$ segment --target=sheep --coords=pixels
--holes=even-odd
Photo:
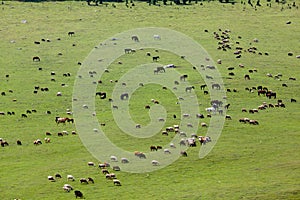
[[[55,182],[56,181],[54,177],[52,176],[48,176],[48,180],[52,182]]]
[[[108,173],[110,174],[106,174],[106,176],[105,176],[107,180],[109,180],[116,179],[116,175],[113,173]]]
[[[164,153],[167,154],[171,154],[170,150],[168,149],[164,149]]]
[[[45,143],[50,143],[51,139],[49,138],[44,138]]]
[[[55,174],[55,178],[62,178],[60,174],[56,173],[58,174]]]
[[[202,122],[201,125],[203,127],[208,127],[208,125],[204,122]]]
[[[17,140],[17,145],[22,145],[22,142],[19,140]]]
[[[79,197],[79,198],[83,198],[83,193],[81,191],[77,190],[75,190],[74,193],[76,198]]]
[[[121,182],[117,179],[114,179],[113,181],[114,185],[119,186],[121,186]]]
[[[63,191],[69,192],[74,189],[73,188],[70,184],[64,184],[63,189],[65,190]]]
[[[187,157],[187,152],[185,151],[181,151],[180,153],[183,157]]]
[[[160,35],[153,35],[153,38],[156,40],[161,40],[161,39]]]
[[[156,160],[152,160],[151,162],[153,166],[159,166],[159,162]]]
[[[121,163],[125,163],[123,164],[129,163],[129,160],[126,158],[121,158]]]
[[[174,143],[170,143],[170,147],[172,148],[176,148],[175,144]]]
[[[105,164],[101,163],[97,165],[99,166],[98,167],[102,169],[104,169],[106,167]]]
[[[87,180],[89,182],[94,183],[94,179],[90,177],[88,177]]]
[[[75,181],[75,178],[71,175],[67,175],[67,180],[70,181]]]
[[[109,174],[109,171],[107,169],[103,169],[101,170],[103,174]]]
[[[80,181],[80,183],[84,183],[88,184],[88,180],[85,178],[81,178]]]
[[[116,171],[120,171],[121,170],[119,166],[113,166],[113,170]]]
[[[230,119],[232,119],[230,115],[226,115],[225,118],[226,119],[232,120]]]
[[[110,159],[112,162],[118,162],[118,160],[116,156],[111,156]]]

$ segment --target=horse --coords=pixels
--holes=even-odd
[[[191,92],[192,89],[194,89],[194,86],[189,86],[191,87],[186,87],[185,91],[187,92]]]
[[[67,122],[72,123],[74,123],[74,119],[72,118],[67,118]]]
[[[204,87],[208,87],[206,86],[208,85],[204,84],[200,86],[200,89],[203,90],[206,88]]]
[[[157,56],[154,56],[152,57],[153,61],[159,61],[157,60],[161,57]]]
[[[163,67],[158,67],[156,68],[157,72],[161,72],[161,73],[165,72],[165,68]]]
[[[126,48],[124,49],[125,53],[129,53],[132,52],[132,49],[130,48]]]
[[[183,81],[187,80],[185,79],[188,78],[188,75],[184,74],[185,75],[180,76],[180,80]]]

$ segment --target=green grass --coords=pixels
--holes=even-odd
[[[126,8],[123,3],[117,4],[115,9],[111,6],[87,6],[85,2],[59,2],[25,3],[8,1],[1,5],[0,20],[0,92],[6,92],[6,96],[0,96],[0,112],[15,111],[15,115],[0,116],[0,137],[8,141],[10,145],[1,149],[0,160],[0,199],[75,199],[74,193],[65,193],[62,189],[63,184],[67,183],[66,176],[70,173],[78,179],[70,184],[84,193],[86,199],[262,199],[300,199],[299,175],[300,171],[299,142],[300,99],[299,90],[299,60],[294,57],[299,54],[299,12],[296,8],[288,9],[286,4],[283,11],[279,11],[283,5],[272,3],[272,8],[267,7],[265,2],[256,11],[248,6],[243,12],[243,5],[239,3],[235,5],[214,2],[185,6],[149,6],[144,3],[137,3],[133,8]],[[121,172],[115,172],[123,184],[120,188],[113,186],[112,182],[106,180],[97,167],[87,167],[87,161],[99,162],[85,148],[78,135],[57,136],[57,132],[76,130],[75,124],[55,125],[55,116],[66,116],[66,109],[72,109],[72,92],[79,65],[99,43],[119,33],[131,29],[150,26],[164,27],[184,33],[202,45],[214,60],[222,59],[222,64],[216,65],[221,73],[226,88],[237,89],[237,93],[227,93],[227,102],[231,104],[227,113],[233,120],[226,120],[222,134],[214,148],[205,158],[199,159],[199,146],[189,149],[187,158],[182,157],[170,165],[158,171],[140,174]],[[179,118],[173,119],[173,113],[180,117],[180,108],[175,104],[177,100],[170,90],[163,90],[160,85],[151,84],[135,91],[130,101],[130,113],[134,121],[145,126],[150,120],[148,113],[143,107],[154,97],[159,99],[168,112],[166,126],[181,122]],[[121,132],[112,118],[111,105],[107,100],[95,99],[98,120],[107,123],[103,130],[116,145],[133,152],[137,150],[147,152],[150,145],[168,144],[172,136],[162,137],[160,133],[148,139],[133,138]],[[127,70],[144,63],[151,63],[152,59],[144,55],[146,51],[153,53],[155,49],[145,49],[129,55],[122,56],[108,67],[112,71],[101,77],[103,84],[98,86],[97,91],[112,91],[114,83],[110,84],[109,80],[118,80]],[[199,87],[204,81],[199,75],[194,74],[190,64],[171,52],[159,51],[161,64],[176,63],[180,73],[188,73],[200,103],[200,111],[205,113],[204,109],[209,106],[209,96],[203,94]],[[241,112],[241,108],[252,109],[265,102],[275,104],[278,100],[258,96],[256,92],[250,93],[244,88],[262,85],[277,92],[278,98],[285,102],[287,108],[269,108],[253,115]],[[213,38],[213,32],[219,32],[219,28],[223,30],[229,29],[233,49],[227,51],[217,50],[217,40]],[[241,59],[236,59],[233,54],[235,46],[240,46],[246,49],[254,45],[262,53],[268,52],[270,56],[251,54],[243,51]],[[46,131],[52,132],[51,143],[34,146],[32,141],[38,138],[43,139]],[[247,117],[259,120],[259,127],[237,122],[240,117]],[[77,180],[81,177],[94,177],[95,184],[83,185]],[[55,182],[49,182],[46,176],[60,173],[64,178]],[[48,87],[50,92],[33,93],[35,86]],[[266,77],[267,72],[275,75],[279,73],[283,74],[281,81]],[[243,77],[249,70],[256,68],[258,72],[250,74],[251,80],[245,81]],[[233,79],[228,79],[228,66],[235,67]],[[36,108],[37,113],[28,114],[28,118],[21,118],[21,114]],[[43,38],[52,40],[38,45],[33,43]],[[42,62],[32,62],[32,56],[39,56]],[[75,31],[75,37],[70,37],[66,34],[70,31]],[[122,70],[114,70],[119,68],[118,60],[122,60]],[[18,138],[23,142],[22,146],[15,145]],[[205,134],[205,129],[199,128],[199,134]],[[297,99],[298,103],[290,103],[291,98]],[[60,97],[55,96],[58,91],[64,94]],[[258,44],[253,42],[253,38],[259,38]],[[63,73],[70,73],[71,77],[64,77]],[[288,77],[295,77],[297,81],[290,81]],[[241,62],[246,68],[237,67]],[[293,52],[294,56],[288,56],[287,52]],[[50,75],[51,71],[57,72],[55,76]],[[288,87],[282,87],[281,83],[286,83]],[[202,119],[209,124],[209,118]],[[44,114],[49,110],[51,115]],[[293,23],[287,25],[287,20]],[[20,22],[27,19],[25,24]]]

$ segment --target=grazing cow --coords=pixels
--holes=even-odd
[[[88,166],[95,166],[94,162],[88,162]]]
[[[24,114],[21,114],[22,119],[23,118],[27,118],[27,115],[23,113]]]
[[[291,98],[291,104],[293,102],[297,102],[296,99]]]
[[[157,150],[162,149],[162,146],[156,146],[156,148]]]
[[[39,62],[40,60],[41,59],[37,56],[35,56],[31,59],[35,62]]]
[[[150,105],[146,105],[145,108],[146,109],[150,109]]]
[[[83,193],[81,191],[77,190],[75,190],[74,193],[76,198],[79,197],[79,198],[83,198]]]

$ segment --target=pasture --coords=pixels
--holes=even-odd
[[[222,4],[215,1],[186,5],[150,6],[146,3],[138,2],[126,8],[125,3],[109,3],[98,6],[87,6],[86,2],[73,1],[61,2],[43,2],[39,3],[7,1],[0,5],[0,93],[0,137],[9,143],[0,148],[0,199],[75,199],[74,189],[81,191],[86,199],[268,199],[300,199],[299,177],[300,169],[299,143],[300,99],[299,88],[300,36],[300,14],[297,1],[295,7],[292,0],[282,4],[271,0],[271,6],[265,1],[261,2],[262,6],[252,7],[246,3]],[[181,32],[200,44],[209,54],[214,66],[219,70],[224,84],[221,88],[226,91],[226,103],[231,104],[225,112],[232,119],[226,119],[219,139],[211,152],[204,159],[199,159],[200,142],[187,150],[187,157],[182,156],[173,163],[157,171],[142,173],[129,173],[122,171],[121,156],[115,165],[121,166],[121,171],[108,170],[116,175],[122,186],[117,186],[103,174],[98,164],[110,160],[97,160],[82,143],[74,109],[74,85],[78,78],[81,67],[89,64],[86,60],[94,49],[101,48],[101,43],[127,30],[146,27],[162,27]],[[96,80],[102,81],[96,83],[96,92],[107,92],[107,98],[103,99],[92,93],[95,104],[95,118],[102,124],[101,129],[115,145],[133,154],[137,151],[148,153],[151,145],[163,145],[168,146],[174,134],[162,135],[160,131],[150,138],[138,138],[127,135],[118,126],[112,113],[123,108],[109,101],[115,86],[124,74],[145,63],[167,65],[173,63],[177,68],[154,74],[151,67],[151,76],[167,77],[171,70],[176,70],[181,74],[188,74],[191,94],[195,94],[199,104],[198,109],[205,117],[198,122],[197,135],[206,135],[207,128],[200,126],[200,122],[211,125],[205,108],[211,107],[210,96],[212,90],[209,85],[203,91],[199,86],[212,81],[207,77],[201,76],[185,58],[172,52],[156,48],[139,49],[124,53],[107,67],[107,73],[93,75]],[[149,110],[144,107],[150,104],[150,111],[155,104],[150,99],[157,99],[167,112],[164,128],[180,123],[183,118],[183,112],[172,88],[153,83],[138,88],[129,99],[129,113],[132,120],[143,127],[150,123]],[[266,87],[276,93],[276,98],[258,95],[258,86]],[[56,116],[72,118],[75,122],[56,123]],[[258,125],[240,122],[241,117],[259,121]],[[205,63],[199,63],[197,70],[209,71]],[[67,192],[63,189],[64,184],[71,184],[74,190]],[[47,178],[58,173],[63,177],[52,181]],[[82,183],[78,180],[90,177],[95,181]],[[67,175],[74,175],[75,181],[67,180]],[[257,109],[259,112],[249,113],[249,109]],[[37,139],[41,140],[42,144],[34,145]],[[168,154],[162,154],[162,160],[167,158]],[[96,166],[90,166],[87,162],[94,162]],[[17,145],[17,140],[21,141],[23,145]],[[152,56],[159,56],[156,62]],[[264,102],[267,106],[260,110]],[[185,96],[190,91],[183,91]],[[47,143],[43,138],[50,138]],[[277,100],[282,100],[283,106]],[[175,144],[178,150],[180,144]],[[171,152],[176,150],[169,148]]]

